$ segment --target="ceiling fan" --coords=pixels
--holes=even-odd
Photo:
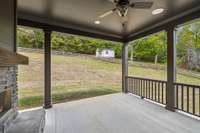
[[[99,16],[99,18],[103,18],[112,14],[115,12],[119,13],[118,14],[121,18],[125,18],[127,15],[129,8],[142,9],[150,9],[152,7],[153,3],[154,2],[132,2],[132,3],[128,0],[109,0],[109,1],[114,3],[115,4],[115,8],[114,8],[111,10],[106,12]]]

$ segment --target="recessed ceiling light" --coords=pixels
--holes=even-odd
[[[98,25],[98,24],[102,23],[101,22],[97,20],[93,22]]]
[[[153,16],[154,15],[156,15],[161,13],[165,10],[163,8],[159,8],[152,11]]]

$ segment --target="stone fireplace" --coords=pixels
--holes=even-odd
[[[4,114],[9,110],[11,109],[11,97],[12,99],[11,95],[12,93],[11,89],[5,89],[5,91],[1,92],[0,95],[0,116],[4,116],[2,115]]]
[[[9,129],[14,121],[19,116],[18,113],[17,106],[18,97],[17,77],[17,65],[28,65],[28,57],[21,55],[16,52],[16,40],[17,14],[16,15],[17,7],[17,1],[15,0],[2,0],[0,6],[0,30],[0,82],[0,133],[5,133],[9,131]]]
[[[28,57],[21,55],[3,48],[0,48],[0,133],[41,133],[44,131],[45,121],[45,110],[43,109],[39,109],[30,111],[26,111],[18,113],[17,106],[18,98],[18,94],[17,77],[18,69],[17,65],[21,64],[26,65],[28,65]]]
[[[0,133],[5,133],[11,123],[16,117],[18,113],[17,108],[17,66],[0,66]]]

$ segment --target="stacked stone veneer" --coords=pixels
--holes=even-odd
[[[6,133],[6,131],[11,123],[16,117],[18,113],[17,108],[17,98],[18,100],[17,93],[17,66],[0,66],[0,93],[1,93],[7,89],[11,89],[12,94],[11,103],[11,109],[6,112],[3,116],[0,116],[0,133]]]

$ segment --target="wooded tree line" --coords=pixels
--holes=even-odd
[[[117,58],[121,58],[122,46],[120,43],[113,42],[96,39],[87,38],[83,37],[68,35],[60,33],[53,32],[52,37],[52,49],[55,50],[72,52],[86,54],[95,54],[97,48],[101,49],[105,48],[109,48],[114,49]],[[160,63],[166,63],[167,53],[167,40],[166,33],[165,31],[137,40],[133,42],[129,45],[129,56],[131,59],[139,61],[154,62],[155,60]],[[188,49],[192,50],[196,52],[200,51],[200,21],[197,21],[190,24],[185,25],[178,29],[177,36],[177,63],[181,66],[185,67],[187,63],[188,56]],[[19,27],[17,31],[17,42],[19,47],[34,48],[43,48],[44,40],[44,35],[42,31],[38,30],[31,29],[26,29]]]
[[[122,48],[120,43],[113,42],[109,41],[103,41],[105,40],[86,38],[87,37],[74,36],[56,32],[53,32],[51,46],[53,50],[63,51],[67,52],[71,52],[85,54],[95,54],[97,48],[101,49],[106,48],[111,48],[115,51],[115,55],[117,58],[121,58],[121,50]],[[44,46],[44,34],[42,31],[38,30],[33,30],[21,28],[18,28],[17,33],[17,43],[19,47],[32,48],[37,48],[42,49]]]

